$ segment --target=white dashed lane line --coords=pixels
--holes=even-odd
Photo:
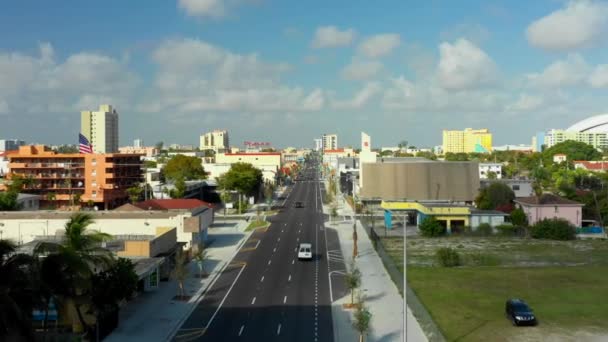
[[[242,336],[241,335],[244,329],[244,325],[242,325],[239,331],[238,336]]]
[[[280,335],[281,328],[281,324],[279,324],[277,328],[277,335]]]
[[[264,276],[262,276],[260,282],[263,282],[264,280]]]
[[[253,297],[251,304],[252,305],[255,303],[256,299],[256,297]]]

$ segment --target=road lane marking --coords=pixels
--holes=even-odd
[[[264,276],[262,276],[260,282],[263,282],[264,280]]]
[[[287,298],[287,296],[284,296],[284,300],[283,303],[286,304]]]
[[[269,260],[268,263],[269,266],[271,264],[271,260]]]
[[[258,241],[255,247],[257,249],[261,241],[262,240],[258,240]]]
[[[277,247],[273,248],[273,253],[276,252],[276,248]]]
[[[280,240],[280,236],[277,240],[278,243]]]
[[[242,325],[239,331],[238,336],[242,336],[241,335],[244,329],[244,325]]]
[[[279,324],[277,330],[277,335],[280,335],[281,328],[281,324]]]
[[[251,304],[252,305],[255,303],[256,299],[256,297],[253,297]]]
[[[298,247],[294,248],[294,252],[297,252],[297,248]]]
[[[299,242],[299,236],[297,239],[297,242]]]
[[[295,259],[293,259],[292,262],[293,265],[295,263]]]
[[[221,308],[227,297],[233,288],[246,266],[246,264],[243,264],[243,265],[237,276],[233,282],[225,295],[215,311],[211,318],[208,322],[204,329],[205,331],[209,329],[209,327],[214,319]]]
[[[288,278],[288,282],[292,281],[291,280],[291,273]]]

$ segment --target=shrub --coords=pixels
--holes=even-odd
[[[436,253],[436,257],[437,261],[441,266],[446,267],[454,267],[460,265],[460,256],[457,251],[453,249],[448,247],[437,249]]]
[[[493,234],[493,230],[492,226],[488,223],[481,223],[477,228],[476,232],[477,230],[478,235],[483,236],[489,236]]]
[[[445,235],[446,231],[446,228],[442,226],[440,222],[439,222],[433,217],[427,217],[422,221],[418,227],[420,231],[422,236],[429,237],[435,237]]]
[[[479,252],[475,252],[467,256],[467,264],[474,266],[497,266],[501,264],[501,260],[497,256],[489,254]]]
[[[576,230],[574,226],[568,221],[564,219],[558,218],[552,219],[544,219],[538,222],[532,227],[531,232],[531,237],[538,239],[565,240],[574,240],[576,237]]]
[[[515,236],[516,234],[516,230],[518,227],[508,224],[503,224],[496,226],[496,228],[497,230],[499,235],[506,236]]]
[[[527,225],[527,217],[525,213],[521,208],[516,208],[518,209],[515,209],[511,212],[510,217],[512,224],[516,226],[523,226]]]

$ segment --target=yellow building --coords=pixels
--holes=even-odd
[[[477,129],[467,128],[463,131],[453,130],[443,130],[443,153],[470,153],[474,152],[485,153],[492,151],[492,135],[488,129]]]

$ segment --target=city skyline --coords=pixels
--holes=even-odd
[[[540,1],[531,3],[469,2],[456,5],[445,2],[424,3],[386,2],[370,4],[345,2],[319,7],[323,2],[287,3],[272,1],[179,1],[173,2],[154,1],[144,7],[115,1],[90,6],[75,2],[65,6],[27,2],[1,5],[0,19],[0,137],[53,144],[76,143],[79,112],[109,102],[121,113],[120,142],[141,138],[151,145],[158,141],[197,145],[199,135],[219,127],[227,128],[236,147],[245,140],[270,141],[276,146],[313,146],[313,140],[326,131],[336,132],[342,145],[357,146],[361,130],[373,136],[377,146],[393,146],[404,139],[417,146],[440,146],[442,129],[487,128],[494,134],[495,144],[531,144],[530,136],[552,128],[563,129],[587,117],[607,112],[604,93],[608,84],[608,51],[602,48],[608,28],[608,5],[601,1]],[[86,25],[73,17],[112,18],[112,25]],[[315,13],[311,17],[293,13]]]

